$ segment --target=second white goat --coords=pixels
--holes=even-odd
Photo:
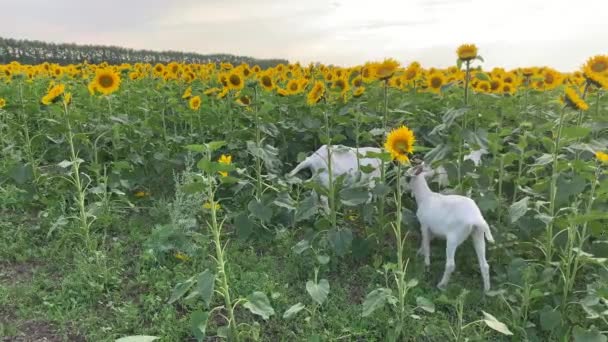
[[[475,202],[468,197],[457,195],[445,195],[431,191],[425,178],[433,175],[435,171],[426,169],[423,164],[408,169],[408,176],[411,176],[410,187],[414,195],[418,207],[417,216],[421,226],[421,246],[418,253],[423,255],[425,265],[430,267],[430,241],[435,236],[446,240],[446,263],[443,276],[437,287],[443,290],[447,285],[451,275],[455,268],[454,258],[457,247],[471,235],[473,240],[474,248],[477,255],[485,292],[490,290],[489,266],[486,259],[485,250],[485,238],[490,244],[494,242],[490,229]]]
[[[371,147],[363,147],[357,148],[338,145],[331,146],[331,166],[333,179],[341,175],[345,174],[351,179],[355,178],[360,174],[363,181],[368,183],[369,188],[373,188],[375,184],[374,178],[380,178],[380,171],[381,159],[372,157],[366,157],[367,152],[380,153],[383,151],[379,148]],[[289,176],[294,176],[303,169],[308,169],[312,172],[313,176],[318,175],[321,184],[327,188],[329,185],[328,154],[328,145],[322,145],[319,149],[296,166],[289,174]],[[360,172],[359,166],[369,166],[373,168],[373,171],[369,173]],[[327,198],[321,195],[321,200],[325,208],[328,209]]]

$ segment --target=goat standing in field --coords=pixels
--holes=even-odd
[[[357,148],[338,145],[331,146],[331,163],[332,175],[334,180],[341,175],[346,174],[350,177],[356,177],[357,173],[361,173],[362,179],[368,183],[371,189],[375,184],[374,178],[380,178],[380,170],[381,160],[378,158],[369,158],[364,156],[369,152],[382,153],[382,149],[373,147],[362,147],[358,148],[359,157],[357,154]],[[288,175],[292,177],[304,169],[310,169],[313,175],[318,175],[320,182],[325,188],[329,188],[328,151],[328,145],[323,145],[316,151],[295,167]],[[360,166],[369,166],[373,168],[373,171],[369,173],[360,172]],[[326,209],[328,209],[328,201],[326,196],[321,196],[321,201]]]
[[[418,253],[424,256],[425,267],[430,267],[430,242],[433,236],[437,236],[446,240],[446,262],[444,274],[437,287],[443,290],[447,285],[451,275],[455,268],[454,258],[457,247],[471,235],[478,260],[483,280],[484,292],[490,291],[489,267],[485,254],[485,238],[490,244],[494,242],[489,226],[483,217],[478,207],[473,200],[467,197],[458,195],[444,195],[431,191],[425,178],[434,175],[434,170],[424,170],[424,163],[408,169],[408,176],[411,176],[410,187],[414,195],[418,207],[417,216],[421,226],[422,241]]]

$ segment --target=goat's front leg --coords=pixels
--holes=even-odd
[[[428,226],[421,225],[421,246],[419,250],[418,251],[418,255],[423,255],[424,257],[424,261],[426,268],[430,267],[430,246],[431,234]]]
[[[454,238],[448,236],[446,240],[446,261],[445,270],[443,276],[441,280],[436,287],[443,290],[447,285],[449,281],[450,277],[452,273],[455,269],[455,255],[456,249],[458,245],[458,241]]]
[[[476,229],[473,234],[473,242],[474,246],[478,259],[480,270],[483,280],[484,292],[488,292],[490,289],[489,264],[487,262],[485,254],[485,241],[484,232],[480,230]]]

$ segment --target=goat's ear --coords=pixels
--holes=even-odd
[[[423,165],[417,165],[414,169],[414,175],[418,176],[419,175],[422,173],[423,169]]]

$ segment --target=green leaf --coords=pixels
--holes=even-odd
[[[539,166],[546,165],[552,162],[553,158],[553,155],[551,154],[544,154],[539,157],[536,160],[534,164],[535,166]]]
[[[295,221],[296,223],[307,219],[313,216],[317,211],[317,196],[311,195],[302,200],[299,204],[296,210]]]
[[[463,69],[462,68],[462,64],[463,62],[459,57],[456,62],[456,65],[459,70]]]
[[[490,80],[489,76],[485,73],[481,72],[477,72],[476,74],[475,72],[475,78],[476,78],[483,81],[488,81]]]
[[[211,303],[211,300],[214,293],[215,277],[214,273],[207,269],[205,271],[201,272],[198,278],[197,285],[196,289],[205,303],[207,309]]]
[[[344,189],[339,192],[340,199],[343,204],[347,206],[356,206],[365,203],[369,198],[369,194],[366,188],[362,187],[354,187],[352,188],[348,188]]]
[[[195,284],[194,279],[193,277],[183,282],[177,284],[173,290],[169,300],[167,304],[171,304],[173,303],[185,295],[186,292]]]
[[[304,239],[304,240],[299,241],[296,245],[292,247],[292,249],[296,254],[300,254],[311,247],[310,243],[308,240]]]
[[[316,284],[312,281],[307,281],[306,285],[306,289],[309,294],[314,301],[320,305],[324,303],[329,293],[330,287],[327,279],[322,279]]]
[[[248,309],[254,314],[261,316],[265,321],[271,316],[275,314],[275,312],[271,305],[269,300],[265,293],[257,291],[255,291],[247,297],[247,302],[243,306]]]
[[[326,255],[318,255],[317,257],[317,261],[322,265],[323,265],[327,264],[330,260],[330,257]]]
[[[270,221],[272,217],[272,210],[270,207],[266,206],[262,203],[256,199],[252,199],[249,203],[248,205],[248,209],[252,215],[264,222],[270,222]]]
[[[328,233],[328,238],[334,250],[338,256],[342,256],[346,254],[350,248],[353,239],[353,235],[351,229],[331,229]]]
[[[246,212],[243,212],[234,218],[234,223],[238,237],[242,239],[246,239],[252,234],[255,224],[249,217]]]
[[[499,321],[492,315],[482,310],[484,317],[483,321],[487,324],[486,325],[492,329],[501,333],[504,335],[513,335],[513,334],[508,328],[505,324]]]
[[[377,197],[382,197],[388,194],[391,190],[391,188],[385,184],[383,183],[377,183],[372,191],[374,195],[379,196]]]
[[[296,210],[295,203],[293,199],[291,197],[288,192],[284,191],[284,192],[279,193],[273,203],[278,206],[286,209],[291,211]]]
[[[141,335],[133,335],[135,336],[131,336],[120,338],[115,340],[115,342],[150,342],[158,339],[160,338],[155,336]]]
[[[382,307],[386,304],[388,297],[392,296],[392,290],[385,288],[378,288],[368,293],[362,305],[362,316],[366,317],[372,314],[376,310]]]
[[[509,214],[511,222],[512,223],[518,221],[521,217],[525,215],[528,209],[528,207],[529,197],[526,196],[517,202],[513,203],[509,208]]]
[[[289,319],[293,317],[298,313],[305,308],[305,305],[299,302],[298,303],[292,306],[288,309],[287,309],[283,315],[283,319]]]
[[[186,145],[185,148],[186,149],[190,151],[197,152],[205,152],[206,150],[206,149],[205,145],[197,144],[193,144],[191,145]]]
[[[204,312],[200,310],[192,312],[190,319],[191,328],[193,336],[197,339],[198,342],[202,342],[206,336],[206,331],[209,314],[208,312]]]
[[[550,307],[546,306],[540,313],[540,325],[543,331],[551,331],[555,329],[560,325],[561,321],[561,315],[559,311],[553,311]]]
[[[226,142],[224,141],[213,141],[206,144],[205,144],[209,149],[212,153],[213,152],[217,150],[226,145]]]
[[[573,336],[575,342],[607,342],[607,337],[595,329],[591,330],[586,330],[579,326],[575,326],[573,330]]]
[[[211,161],[205,158],[203,158],[197,163],[197,167],[201,170],[211,174],[215,174],[219,172],[229,172],[235,170],[235,166],[231,164],[227,164]]]
[[[23,164],[19,163],[11,168],[8,173],[11,178],[18,184],[20,185],[30,181],[33,179],[33,170],[30,164]]]
[[[587,137],[591,132],[591,129],[586,127],[574,126],[568,126],[562,128],[562,137],[566,139],[579,139]]]
[[[428,312],[430,313],[434,313],[435,311],[435,306],[433,302],[428,299],[420,296],[416,298],[416,300],[417,306],[423,310]]]

